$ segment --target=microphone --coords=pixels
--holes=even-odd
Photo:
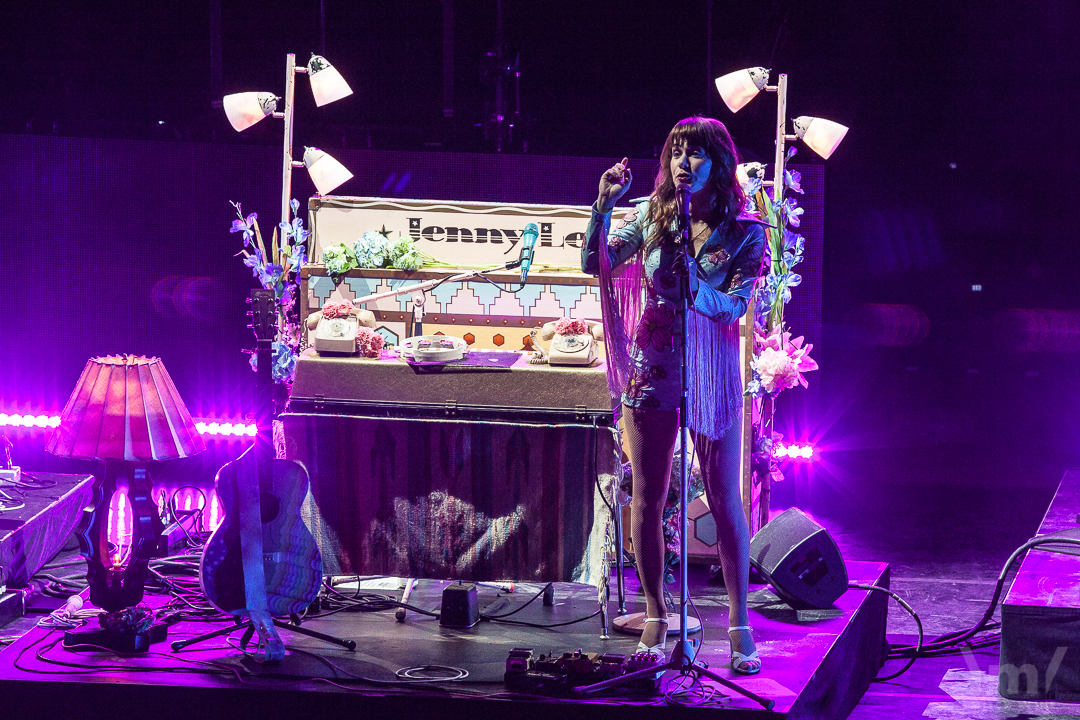
[[[690,224],[690,202],[691,190],[689,185],[683,184],[676,185],[678,213],[680,235],[683,240],[689,240]]]
[[[533,258],[534,247],[538,237],[539,229],[535,223],[529,223],[525,228],[522,234],[524,245],[521,254],[521,282],[524,286]]]

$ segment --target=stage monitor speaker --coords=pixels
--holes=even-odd
[[[838,547],[826,530],[808,517],[799,508],[790,508],[763,526],[750,542],[750,562],[774,589],[779,597],[795,608],[828,608],[847,590],[848,580],[847,571]]]

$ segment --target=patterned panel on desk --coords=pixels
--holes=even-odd
[[[445,283],[429,291],[427,309],[429,314],[435,313],[482,318],[491,315],[530,318],[556,318],[568,316],[599,321],[602,317],[597,289],[591,286],[529,283],[515,293],[482,281],[465,282]],[[328,277],[313,276],[309,282],[309,308],[314,310],[331,301],[352,300],[358,297],[398,288],[412,280],[348,277],[335,287]],[[395,298],[386,298],[370,304],[367,309],[389,313],[406,312],[411,308],[411,296],[406,294]]]
[[[587,287],[585,292],[577,302],[570,314],[572,317],[585,319],[602,320],[602,311],[597,287]]]

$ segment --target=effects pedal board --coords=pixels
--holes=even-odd
[[[572,696],[575,688],[599,682],[660,665],[665,660],[657,655],[645,652],[628,655],[610,653],[606,654],[586,653],[580,649],[560,654],[538,655],[530,648],[515,648],[510,651],[503,680],[511,691],[546,696]],[[647,676],[629,682],[623,687],[627,690],[642,692],[655,692],[660,683],[659,678]]]

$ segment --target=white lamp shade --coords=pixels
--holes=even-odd
[[[800,116],[793,121],[796,135],[811,149],[824,159],[828,159],[845,136],[849,128],[838,123],[824,119],[805,116]]]
[[[313,55],[308,64],[309,79],[314,98],[317,106],[322,106],[351,95],[353,91],[337,69],[332,66],[323,56]]]
[[[733,113],[737,112],[758,94],[766,86],[768,79],[768,70],[761,67],[756,67],[736,71],[717,78],[715,82],[716,88],[726,104]]]
[[[320,195],[326,195],[345,182],[353,177],[352,173],[333,157],[317,148],[306,146],[303,161],[317,190]]]
[[[277,99],[273,94],[264,92],[245,92],[228,95],[223,98],[223,106],[230,122],[234,129],[239,132],[255,124],[275,111]]]

